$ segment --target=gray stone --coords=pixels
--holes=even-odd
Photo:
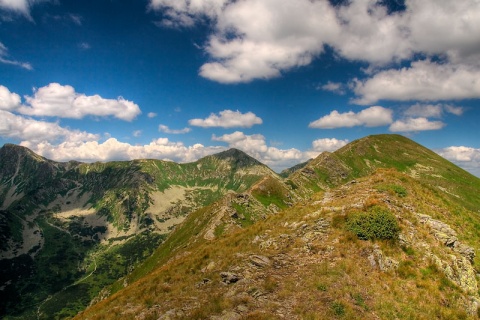
[[[240,275],[230,272],[221,272],[220,275],[222,279],[222,282],[226,284],[236,283],[237,282],[242,278]]]
[[[251,264],[259,268],[263,268],[267,267],[271,265],[271,263],[270,259],[264,256],[258,255],[254,255],[250,256],[249,260]]]

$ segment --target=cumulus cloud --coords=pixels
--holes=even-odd
[[[404,113],[406,116],[413,117],[437,118],[441,118],[445,112],[459,116],[463,114],[465,108],[456,106],[444,104],[424,104],[418,103],[409,107]]]
[[[197,126],[206,128],[209,127],[218,127],[229,128],[238,127],[249,128],[257,124],[262,124],[263,122],[261,118],[257,117],[254,113],[250,112],[243,114],[237,110],[238,111],[227,110],[219,112],[219,115],[211,113],[209,117],[204,119],[193,119],[189,120],[189,124],[193,126]]]
[[[223,83],[247,82],[256,79],[266,79],[279,76],[286,70],[306,65],[323,52],[326,44],[339,56],[352,61],[364,61],[374,66],[384,66],[389,63],[409,60],[418,53],[428,56],[442,55],[453,64],[469,63],[477,66],[480,55],[478,36],[480,32],[480,4],[477,0],[453,1],[424,0],[420,1],[405,1],[405,10],[390,11],[386,1],[366,0],[348,1],[336,6],[325,0],[283,0],[280,6],[277,0],[249,0],[239,1],[217,0],[150,0],[150,8],[161,13],[169,26],[192,26],[205,18],[209,19],[213,26],[211,35],[204,47],[211,59],[200,68],[200,76]]]
[[[33,70],[33,68],[31,64],[27,62],[22,62],[15,60],[8,59],[9,54],[8,53],[8,49],[4,44],[0,42],[0,63],[16,66],[28,70]],[[1,0],[0,0],[0,4],[1,2]]]
[[[19,116],[7,111],[0,110],[0,136],[6,138],[24,140],[34,144],[44,141],[56,141],[77,142],[90,141],[99,139],[99,136],[94,134],[88,133],[84,131],[72,130],[62,127],[57,123],[55,123],[40,121]]]
[[[445,123],[438,121],[431,121],[423,117],[417,118],[408,118],[404,120],[398,120],[391,124],[389,130],[393,132],[414,132],[432,130],[437,130],[442,129],[445,125]]]
[[[183,134],[187,133],[191,131],[191,129],[187,127],[182,129],[177,130],[173,130],[168,127],[168,126],[160,124],[158,128],[160,132],[163,132],[169,134]]]
[[[322,152],[327,151],[332,152],[346,145],[349,141],[350,140],[339,140],[335,138],[321,138],[323,139],[318,139],[313,141],[312,144],[312,151],[317,152]]]
[[[379,106],[373,106],[356,113],[352,111],[343,113],[333,110],[330,114],[310,123],[309,128],[328,129],[347,127],[362,126],[371,127],[384,126],[392,123],[393,110]]]
[[[476,148],[469,147],[463,146],[451,146],[443,149],[435,150],[438,154],[450,161],[465,169],[475,175],[480,177],[480,149]]]
[[[21,104],[21,99],[19,95],[15,93],[10,92],[9,89],[1,85],[0,86],[0,110],[12,111],[18,108]]]
[[[410,67],[405,67],[401,69],[391,69],[379,72],[369,79],[362,81],[356,80],[354,84],[354,91],[359,97],[352,102],[364,105],[374,103],[380,100],[387,100],[406,101],[417,100],[424,101],[447,100],[474,98],[480,98],[480,66],[445,63],[447,64],[442,64],[426,60],[413,62]]]
[[[35,143],[27,142],[20,143],[45,157],[58,161],[67,161],[73,159],[86,162],[120,160],[147,159],[155,159],[168,160],[178,162],[191,162],[207,155],[222,151],[226,148],[220,147],[206,147],[200,144],[196,144],[192,146],[186,146],[180,142],[173,142],[165,138],[156,139],[145,145],[132,145],[128,143],[121,142],[114,138],[111,138],[103,142],[96,141],[78,142],[63,142],[59,144],[52,144],[48,142]]]
[[[130,121],[141,113],[140,109],[138,105],[121,97],[114,99],[105,99],[98,95],[88,96],[84,94],[77,93],[73,87],[68,85],[63,86],[57,83],[52,83],[47,86],[40,88],[36,90],[33,97],[27,96],[26,99],[27,105],[22,106],[17,110],[22,114],[34,116],[52,116],[56,117],[80,119],[86,116],[92,116],[105,117],[112,116],[121,120]]]
[[[157,115],[157,113],[151,112],[150,112],[147,114],[148,118],[155,118]]]

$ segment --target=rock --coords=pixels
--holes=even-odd
[[[466,292],[468,293],[475,294],[478,292],[478,286],[477,284],[475,270],[471,264],[466,258],[462,256],[458,257],[454,255],[449,255],[447,259],[443,260],[433,254],[430,257],[438,269],[442,271],[449,280],[453,282]]]
[[[259,255],[253,255],[251,256],[250,256],[249,260],[251,264],[259,268],[263,268],[267,267],[271,265],[271,261],[267,257]]]
[[[417,216],[420,220],[420,222],[429,226],[435,238],[446,246],[453,247],[458,240],[456,232],[448,225],[425,214],[417,214]]]
[[[238,312],[243,313],[248,312],[249,308],[248,310],[248,307],[242,304],[241,304],[237,306],[236,309]]]
[[[466,310],[469,315],[474,317],[478,315],[478,311],[480,308],[480,299],[477,297],[473,296],[469,296],[469,300],[466,304]]]
[[[464,257],[472,264],[476,255],[474,249],[468,246],[458,242],[456,242],[454,247],[454,251],[458,252],[460,254]]]
[[[206,285],[211,282],[211,280],[207,278],[204,278],[204,279],[196,284],[197,289],[198,288],[203,286]]]
[[[201,270],[202,274],[203,273],[211,272],[214,268],[215,266],[215,262],[211,261],[209,264],[202,269]]]
[[[220,277],[221,275],[222,281],[223,283],[228,284],[235,283],[239,281],[242,277],[240,275],[230,272],[221,272]]]
[[[443,244],[452,248],[456,252],[460,254],[464,257],[472,264],[475,257],[475,250],[467,245],[463,244],[458,240],[456,232],[448,225],[438,220],[436,220],[427,215],[423,214],[417,214],[421,222],[429,226],[435,238]]]
[[[374,245],[374,249],[372,254],[368,256],[368,259],[372,267],[376,267],[378,264],[378,267],[381,271],[386,272],[391,270],[395,270],[399,267],[399,262],[389,257],[385,256],[381,250],[379,249],[378,245]]]

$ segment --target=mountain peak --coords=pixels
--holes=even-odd
[[[16,159],[27,156],[38,161],[47,161],[47,159],[37,154],[28,148],[26,147],[14,144],[6,143],[0,149],[0,159],[12,158]]]
[[[248,167],[258,165],[263,165],[263,164],[243,151],[235,148],[232,148],[225,151],[212,155],[215,159],[224,160],[231,162],[238,168]]]

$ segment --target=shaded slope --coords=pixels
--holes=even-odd
[[[2,271],[0,275],[0,290],[5,297],[0,305],[0,315],[8,314],[26,318],[51,318],[55,315],[62,317],[71,316],[84,308],[101,289],[132,270],[160,244],[169,232],[191,212],[211,203],[231,191],[244,191],[267,175],[277,176],[269,168],[237,150],[203,158],[193,163],[181,164],[156,160],[142,160],[87,164],[78,162],[60,163],[43,158],[25,148],[13,145],[5,145],[0,150],[0,226],[2,232]],[[51,270],[63,270],[58,274],[52,274]],[[143,247],[140,252],[135,247]]]

